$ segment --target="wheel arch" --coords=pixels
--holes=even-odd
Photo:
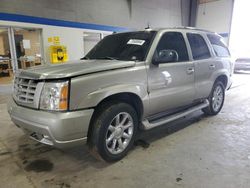
[[[214,83],[218,82],[216,81],[221,81],[223,83],[225,90],[227,87],[228,81],[228,77],[225,75],[221,75],[217,77]]]
[[[144,111],[144,107],[143,103],[141,99],[137,94],[130,92],[119,92],[121,93],[116,93],[111,95],[104,98],[98,103],[94,109],[94,112],[91,118],[87,136],[88,137],[88,141],[91,136],[92,131],[93,127],[93,122],[98,114],[100,113],[101,107],[111,103],[114,102],[123,102],[129,104],[134,108],[137,113],[138,117],[139,122],[140,121],[143,115]]]

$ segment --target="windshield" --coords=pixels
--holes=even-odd
[[[155,34],[155,31],[142,31],[138,32],[132,32],[115,34],[107,36],[96,45],[83,59],[111,59],[122,60],[131,61],[129,60],[136,61],[144,61],[146,57],[148,51]]]

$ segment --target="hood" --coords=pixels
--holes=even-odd
[[[87,74],[103,71],[111,70],[116,69],[131,67],[135,66],[135,62],[133,61],[128,61],[106,60],[79,60],[77,61],[70,61],[66,63],[60,64],[54,64],[38,66],[34,67],[24,70],[20,70],[17,74],[17,76],[26,78],[43,79],[56,79],[72,77]]]

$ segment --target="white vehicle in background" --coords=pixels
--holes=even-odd
[[[239,58],[237,59],[236,59],[234,68],[234,72],[243,71],[250,71],[250,58]]]

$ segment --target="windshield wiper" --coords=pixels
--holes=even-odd
[[[104,56],[106,57],[95,58],[97,59],[101,59],[114,60],[120,60],[117,58],[112,57],[108,56]]]
[[[81,60],[89,60],[90,58],[86,56],[81,58],[79,59]]]
[[[79,60],[84,60],[97,59],[110,60],[118,60],[120,59],[108,56],[95,58],[90,58],[86,56],[84,57],[83,57]]]

